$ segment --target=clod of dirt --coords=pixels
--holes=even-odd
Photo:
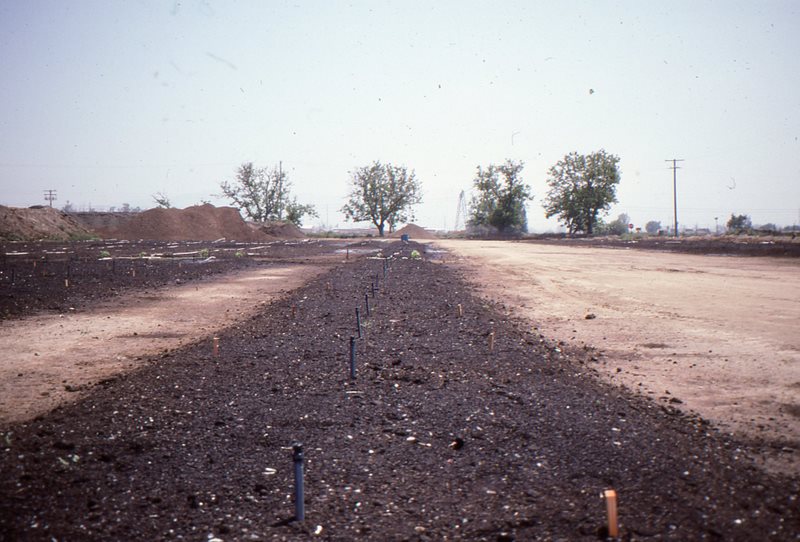
[[[49,207],[14,208],[12,207],[0,206],[0,240],[8,241],[51,240],[68,240],[81,237],[88,237],[92,234],[87,227],[65,213]]]
[[[307,237],[301,229],[291,222],[270,222],[259,227],[258,230],[268,236],[277,239],[302,239]]]
[[[102,237],[129,240],[153,240],[180,241],[184,240],[207,241],[222,239],[245,241],[259,241],[267,239],[264,234],[249,227],[234,207],[217,207],[207,204],[181,209],[154,208],[140,213],[77,213],[75,216]]]
[[[594,313],[590,313],[585,315],[585,319],[588,320],[596,319],[597,317]]]
[[[436,235],[428,230],[414,224],[409,224],[388,236],[394,238],[399,238],[403,235],[408,235],[410,239],[419,240],[437,239]]]

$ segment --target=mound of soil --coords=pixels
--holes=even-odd
[[[409,224],[389,236],[393,238],[399,238],[403,235],[408,235],[410,239],[425,240],[437,239],[436,235],[428,230],[414,224]]]
[[[82,224],[67,214],[49,207],[19,208],[0,206],[0,240],[8,241],[51,240],[68,240],[78,238],[85,238],[91,236],[91,231]]]
[[[800,510],[795,503],[800,481],[770,476],[752,466],[745,446],[701,421],[597,381],[578,354],[566,352],[510,318],[503,308],[475,297],[458,272],[445,265],[408,257],[412,248],[425,253],[424,245],[386,247],[398,251],[384,278],[382,261],[363,259],[340,266],[219,335],[219,356],[212,352],[211,339],[154,357],[150,367],[99,383],[85,399],[28,423],[6,427],[0,438],[0,540],[421,540],[605,540],[605,506],[598,494],[613,487],[620,495],[621,540],[791,540],[800,533]],[[293,522],[291,442],[305,444],[305,522]],[[378,278],[380,283],[357,343],[357,379],[348,375],[350,335],[355,335],[354,307],[366,308],[363,295]]]
[[[131,240],[141,240],[183,241],[187,240],[204,241],[222,239],[245,241],[257,241],[266,239],[263,234],[248,227],[237,210],[232,207],[218,207],[208,204],[181,209],[169,208],[155,208],[139,213],[130,214],[127,219],[116,216],[95,220],[95,230],[101,237]]]
[[[302,239],[307,237],[303,231],[293,223],[287,222],[271,222],[260,226],[259,231],[270,237],[278,239]]]

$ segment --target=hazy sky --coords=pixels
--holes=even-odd
[[[678,222],[687,227],[722,224],[732,212],[750,214],[755,223],[797,224],[800,213],[800,1],[748,1],[513,2],[241,1],[0,0],[0,204],[23,206],[43,203],[43,190],[57,189],[59,208],[68,200],[78,207],[154,206],[151,194],[163,191],[178,208],[208,200],[219,205],[219,181],[233,178],[238,165],[249,160],[263,167],[283,163],[300,201],[315,204],[321,217],[306,224],[346,225],[340,210],[348,191],[349,171],[377,160],[413,167],[424,188],[424,203],[417,208],[417,223],[432,228],[453,228],[460,190],[470,191],[476,166],[512,159],[525,161],[523,176],[536,196],[528,208],[529,227],[536,232],[555,229],[556,220],[545,220],[542,207],[548,168],[570,151],[586,153],[602,148],[621,157],[622,179],[610,218],[626,211],[637,226],[653,219],[672,223],[672,172],[665,159],[684,158],[678,173]]]

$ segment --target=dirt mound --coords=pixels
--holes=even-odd
[[[410,239],[422,240],[435,239],[438,237],[430,231],[418,226],[414,224],[409,224],[389,236],[397,239],[403,235],[408,235]]]
[[[10,241],[49,240],[67,240],[92,236],[91,231],[78,221],[65,213],[49,207],[17,208],[0,206],[0,240]]]
[[[259,227],[258,230],[263,233],[271,237],[279,239],[302,239],[307,237],[305,233],[298,227],[294,224],[289,222],[270,222]]]
[[[155,208],[139,213],[131,214],[129,219],[123,220],[96,220],[95,231],[104,238],[112,238],[132,240],[157,240],[174,241],[189,240],[206,241],[224,238],[229,240],[256,241],[265,239],[263,234],[248,227],[237,210],[232,207],[218,207],[208,204],[182,209],[166,208]]]

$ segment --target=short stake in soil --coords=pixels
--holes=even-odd
[[[302,443],[297,442],[293,444],[293,460],[294,468],[295,490],[295,521],[304,521],[305,517],[304,502],[304,480],[303,473],[304,455]]]
[[[355,380],[356,376],[356,341],[355,337],[351,336],[350,339],[350,378]]]
[[[65,279],[64,282],[66,288],[70,287],[69,286],[69,279]]]
[[[608,523],[608,536],[614,538],[618,537],[618,522],[617,499],[617,495],[614,489],[609,490],[605,490],[603,495],[605,499],[606,503]]]
[[[376,287],[374,281],[371,285],[371,295],[374,299],[375,295]]]
[[[219,338],[217,337],[213,337],[213,356],[218,358],[219,354]]]
[[[370,309],[369,294],[365,294],[366,315],[368,318],[370,315]]]
[[[458,304],[457,306],[457,310],[458,316],[459,318],[463,317],[463,309],[462,304]]]
[[[493,331],[489,333],[488,340],[489,348],[490,352],[494,352],[495,340],[495,334]]]
[[[295,304],[293,304],[291,308],[291,318],[294,319],[296,318],[297,312],[297,305]]]
[[[361,339],[362,337],[362,330],[361,326],[360,309],[356,307],[356,316],[357,328],[358,338]]]

